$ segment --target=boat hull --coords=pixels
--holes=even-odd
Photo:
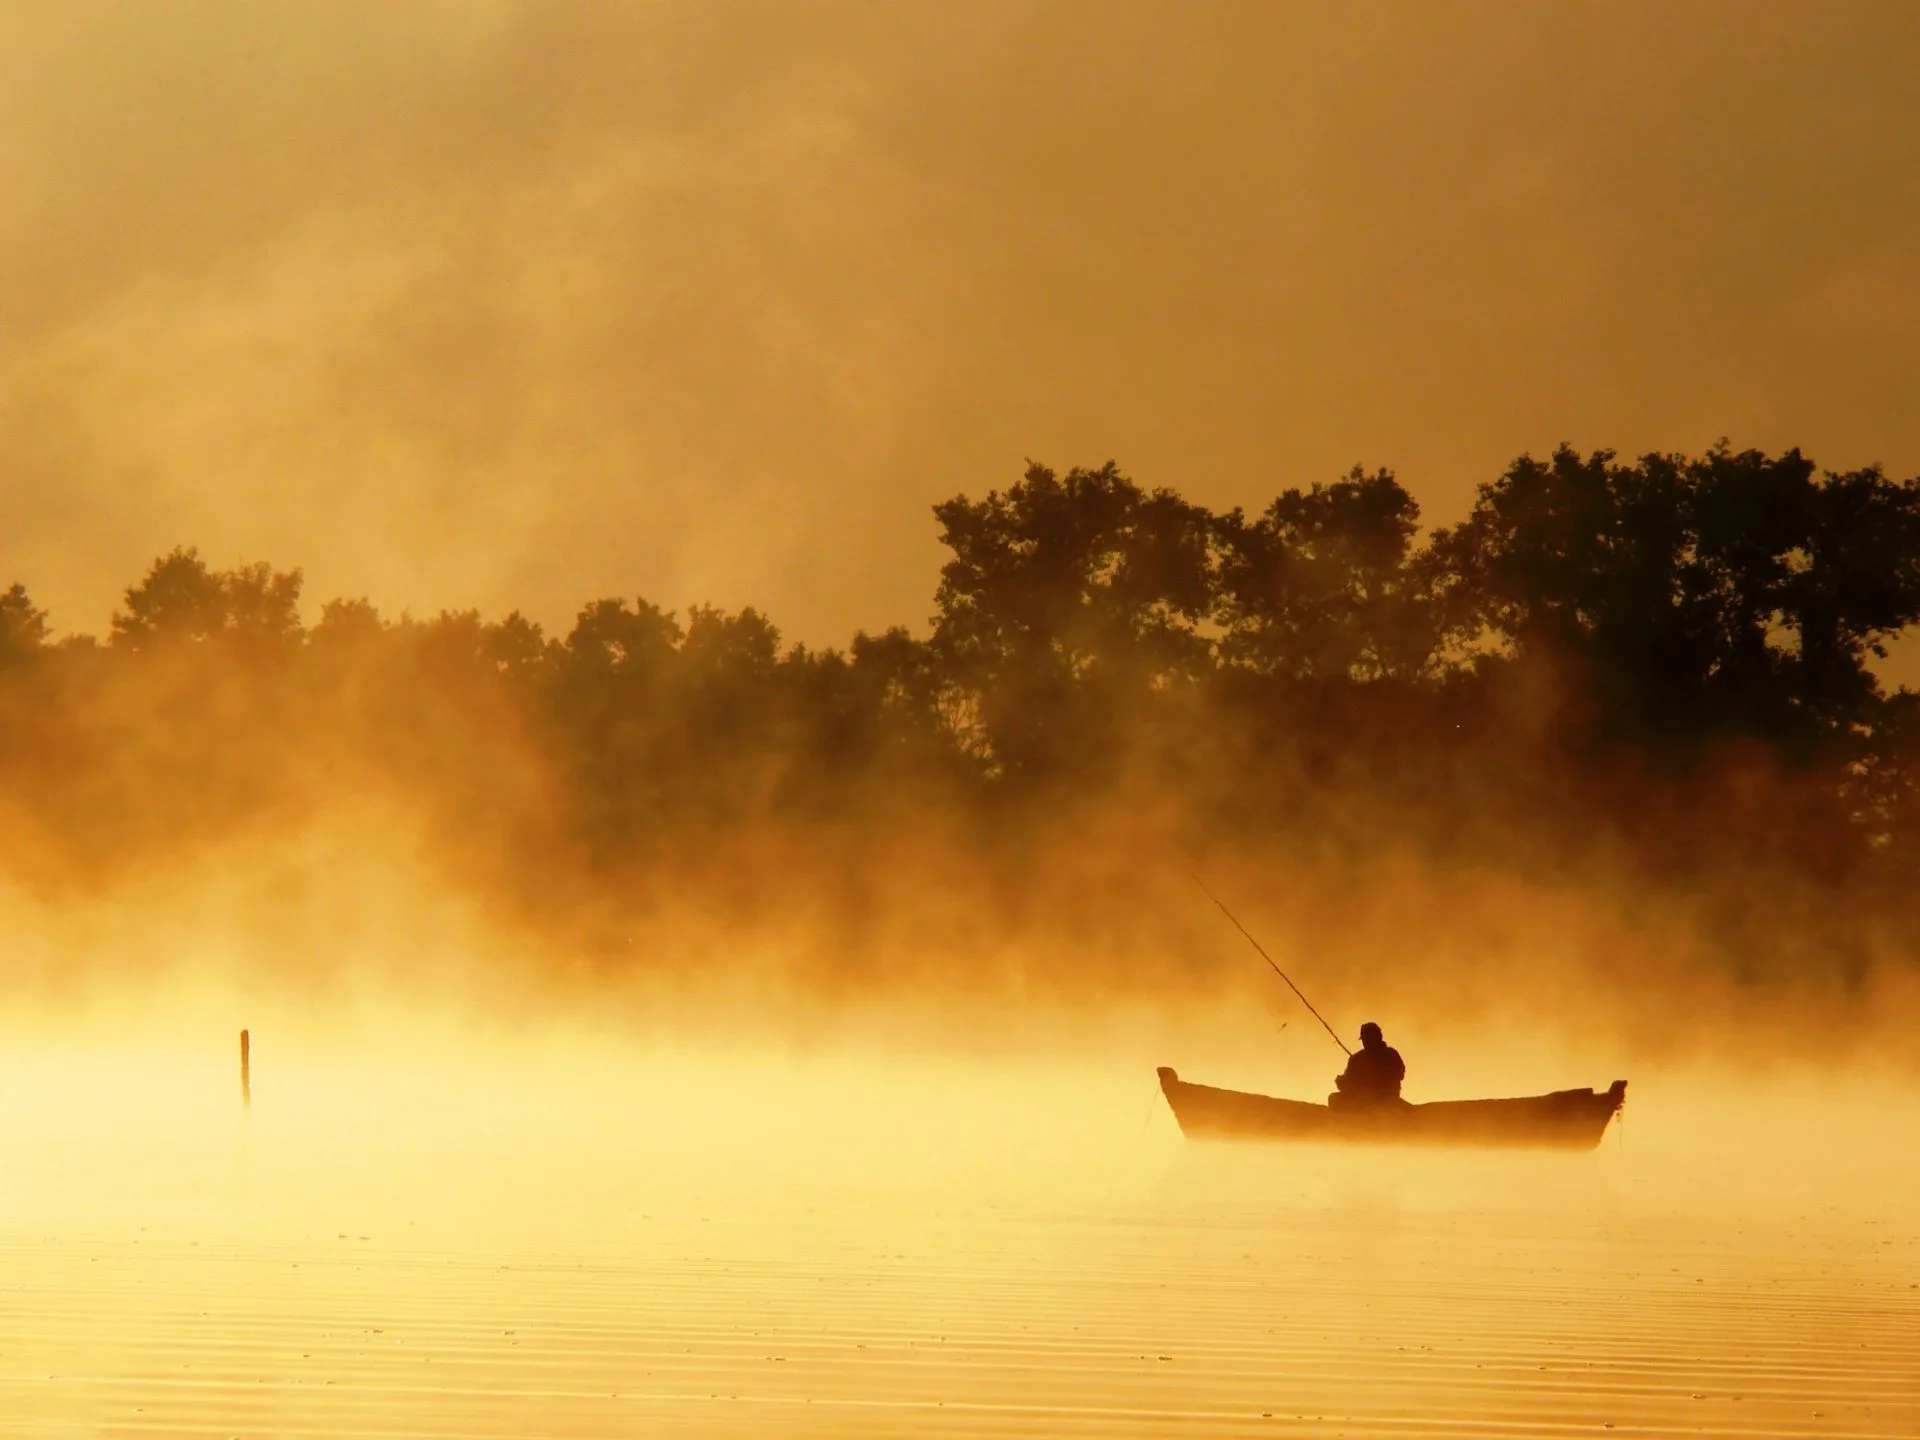
[[[1158,1069],[1162,1090],[1185,1136],[1196,1139],[1584,1150],[1595,1149],[1624,1101],[1626,1081],[1616,1081],[1608,1091],[1570,1090],[1532,1097],[1334,1107],[1200,1085],[1181,1080],[1170,1066]]]

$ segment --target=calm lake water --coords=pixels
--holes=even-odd
[[[1920,1435],[1920,1214],[1909,1147],[1920,1113],[1905,1093],[1864,1097],[1783,1086],[1739,1102],[1699,1087],[1638,1086],[1621,1133],[1591,1155],[1516,1156],[1187,1146],[1153,1096],[1151,1070],[692,1057],[631,1063],[577,1056],[484,1067],[421,1061],[414,1069],[285,1056],[244,1115],[221,1068],[162,1053],[46,1051],[0,1066],[0,1432],[30,1436],[1239,1435],[1269,1436]]]

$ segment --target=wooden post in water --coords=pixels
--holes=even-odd
[[[241,1096],[244,1108],[250,1108],[250,1039],[249,1030],[242,1028],[239,1036]]]

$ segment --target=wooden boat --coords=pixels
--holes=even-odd
[[[1161,1088],[1184,1134],[1191,1139],[1218,1139],[1589,1150],[1597,1147],[1611,1119],[1623,1106],[1627,1082],[1619,1079],[1604,1093],[1584,1088],[1531,1097],[1410,1103],[1400,1102],[1330,1106],[1206,1086],[1181,1080],[1170,1066],[1158,1068]]]

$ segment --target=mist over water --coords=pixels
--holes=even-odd
[[[754,1043],[633,1049],[563,1032],[538,1043],[393,1024],[379,1035],[315,1046],[257,1037],[253,1108],[239,1107],[229,1036],[136,1047],[16,1048],[6,1060],[0,1130],[10,1162],[0,1193],[4,1423],[15,1433],[465,1434],[797,1433],[1300,1434],[1699,1433],[1733,1435],[1902,1435],[1920,1415],[1910,1357],[1920,1333],[1920,1173],[1886,1138],[1920,1122],[1914,1091],[1871,1083],[1738,1082],[1707,1074],[1652,1080],[1594,1154],[1548,1156],[1185,1144],[1136,1056],[1125,1052],[999,1063],[858,1044],[812,1054]]]

